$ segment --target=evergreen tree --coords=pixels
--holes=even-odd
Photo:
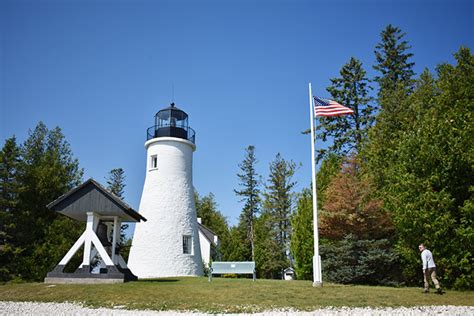
[[[275,237],[274,220],[272,215],[268,212],[258,217],[255,221],[255,260],[257,273],[259,278],[281,278],[282,269],[287,268],[289,263],[285,253]]]
[[[4,146],[0,152],[0,205],[2,213],[5,212],[11,213],[15,210],[18,188],[18,184],[16,178],[20,162],[20,153],[19,148],[16,143],[16,138],[13,136],[5,141]]]
[[[20,187],[18,191],[18,214],[15,218],[17,227],[15,237],[22,252],[16,263],[18,267],[17,276],[21,278],[39,280],[58,262],[71,245],[79,236],[83,228],[81,224],[66,218],[46,208],[46,205],[79,184],[82,177],[82,171],[79,166],[78,160],[73,157],[70,147],[59,127],[49,130],[41,121],[30,134],[20,149],[21,163],[16,177]],[[57,244],[56,241],[47,237],[66,233],[74,236],[68,242]],[[58,228],[49,236],[50,227]],[[68,223],[60,226],[56,221]],[[53,256],[48,250],[54,250]]]
[[[377,64],[372,67],[381,74],[374,78],[379,83],[378,97],[379,105],[381,112],[377,120],[379,130],[377,132],[382,139],[393,138],[393,134],[399,130],[401,121],[405,120],[407,116],[406,109],[404,103],[409,94],[413,91],[413,85],[415,81],[413,79],[414,73],[413,69],[414,63],[409,61],[413,54],[407,52],[411,47],[404,38],[406,34],[402,32],[400,28],[389,25],[381,32],[381,42],[376,45],[375,55]]]
[[[263,206],[263,212],[269,214],[269,222],[272,232],[272,236],[275,240],[280,252],[284,258],[289,248],[289,243],[291,231],[290,218],[293,206],[293,195],[292,190],[296,182],[291,181],[295,171],[296,165],[293,161],[286,161],[278,152],[274,161],[270,163],[270,172],[268,181],[264,195],[265,199]],[[279,270],[283,269],[285,267],[280,267]]]
[[[400,276],[399,267],[399,259],[393,248],[392,242],[386,239],[373,239],[362,240],[351,234],[347,234],[342,240],[321,240],[320,251],[322,262],[322,267],[323,279],[331,282],[347,284],[393,285],[398,285]]]
[[[122,200],[123,200],[124,189],[126,185],[125,182],[125,171],[121,168],[115,168],[110,170],[106,178],[107,184],[107,189]],[[131,244],[128,241],[126,237],[126,231],[130,225],[126,224],[122,224],[120,228],[120,239],[119,243],[120,243],[119,247],[120,255],[124,258],[128,258],[129,253]],[[129,247],[125,245],[130,244]]]
[[[242,215],[240,218],[239,224],[230,228],[230,234],[229,243],[227,249],[226,257],[223,257],[224,261],[247,261],[251,260],[252,256],[251,246],[247,230],[242,221]]]
[[[406,34],[402,32],[400,28],[393,26],[390,23],[381,33],[381,42],[376,45],[375,54],[377,64],[372,67],[381,74],[375,77],[375,79],[379,85],[379,96],[380,98],[385,91],[393,91],[399,88],[410,90],[412,86],[414,73],[413,69],[414,63],[409,61],[413,54],[407,52],[411,47],[404,38]]]
[[[472,272],[474,236],[473,201],[474,158],[472,141],[474,133],[474,124],[472,116],[474,108],[474,57],[468,48],[462,48],[455,55],[457,62],[456,66],[445,64],[437,67],[437,74],[439,79],[435,80],[426,72],[418,82],[417,89],[410,97],[405,104],[414,122],[405,123],[394,147],[398,158],[391,161],[385,173],[386,179],[383,189],[385,205],[392,212],[398,235],[397,248],[403,259],[405,279],[411,283],[419,282],[419,255],[416,246],[421,242],[428,244],[437,259],[437,267],[444,285],[467,289],[474,289],[474,278]]]
[[[340,71],[340,78],[331,78],[332,85],[326,89],[331,93],[333,99],[350,108],[354,111],[354,115],[346,115],[338,117],[319,117],[317,127],[317,138],[326,141],[328,137],[333,138],[333,144],[327,149],[319,149],[317,160],[321,159],[329,153],[333,153],[344,156],[353,151],[359,152],[363,143],[367,138],[367,134],[375,119],[375,107],[369,103],[373,100],[369,95],[370,88],[369,84],[369,80],[366,76],[366,72],[363,68],[362,63],[357,59],[352,56],[348,63],[344,65]]]
[[[219,240],[219,246],[212,260],[226,260],[229,254],[230,234],[228,224],[226,218],[222,214],[217,208],[217,204],[215,200],[214,196],[211,192],[206,196],[200,197],[196,192],[195,197],[197,217],[201,218],[202,224],[212,230],[218,236]]]
[[[115,195],[121,199],[123,199],[124,187],[125,189],[126,184],[124,183],[125,179],[124,169],[120,168],[116,168],[111,170],[110,169],[108,176],[106,177],[107,183],[107,189]]]
[[[374,67],[380,74],[374,78],[379,83],[378,100],[380,111],[377,117],[375,126],[369,131],[369,144],[363,151],[362,155],[367,161],[367,170],[371,175],[374,180],[377,187],[381,188],[385,183],[387,176],[385,173],[390,162],[398,159],[396,150],[395,148],[403,129],[403,123],[413,119],[407,109],[407,99],[413,89],[414,63],[409,61],[413,54],[406,51],[411,48],[405,38],[405,34],[397,27],[389,25],[381,32],[381,42],[377,44],[375,51],[375,55],[377,63]]]
[[[15,257],[22,252],[15,238],[17,228],[16,219],[18,211],[17,207],[18,199],[19,184],[17,181],[17,174],[20,162],[21,164],[19,147],[17,146],[15,137],[11,137],[5,141],[4,146],[0,152],[0,282],[10,280],[16,275]]]
[[[255,236],[254,225],[256,216],[259,210],[260,200],[259,177],[256,171],[256,163],[258,162],[255,155],[255,147],[250,145],[246,150],[246,157],[239,165],[240,171],[237,175],[240,180],[239,186],[241,187],[241,190],[234,190],[237,196],[242,197],[241,202],[245,202],[244,207],[240,216],[240,221],[239,225],[243,227],[246,232],[246,238],[250,244],[251,252],[251,260],[255,262]]]

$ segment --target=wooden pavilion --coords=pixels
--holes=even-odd
[[[49,209],[79,221],[86,222],[86,227],[83,233],[59,263],[45,278],[45,283],[117,283],[136,279],[135,275],[129,270],[126,263],[119,253],[120,230],[122,222],[138,222],[147,220],[120,199],[93,179],[90,179],[47,205]],[[72,273],[63,272],[65,267],[74,255],[84,245],[83,260],[79,267]],[[100,273],[92,273],[91,264],[96,256],[100,257],[101,263],[106,267],[100,269]]]

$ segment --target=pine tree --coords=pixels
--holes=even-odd
[[[22,254],[18,261],[18,278],[40,280],[61,258],[78,236],[83,228],[81,224],[64,217],[46,208],[46,205],[74,187],[80,184],[83,171],[79,167],[78,160],[73,157],[70,147],[59,127],[49,130],[44,123],[40,122],[30,134],[20,149],[21,162],[17,177],[20,187],[18,191],[18,206],[17,228],[15,238],[22,249]],[[66,233],[75,236],[66,242],[58,244],[56,239],[47,238]],[[65,222],[64,225],[55,225],[56,221]],[[52,226],[56,230],[51,230]]]
[[[125,174],[123,169],[121,168],[116,168],[111,170],[110,170],[107,177],[106,176],[107,184],[107,189],[115,195],[121,199],[123,199],[124,187],[125,189],[126,184],[124,183],[125,179]]]
[[[110,170],[106,178],[107,184],[107,189],[112,193],[118,197],[123,200],[124,189],[126,185],[125,182],[125,171],[121,168],[115,168]],[[130,225],[127,224],[122,224],[120,228],[120,239],[119,244],[120,253],[123,258],[128,258],[130,248],[124,246],[127,244],[126,231]]]
[[[216,233],[219,239],[219,246],[215,255],[212,259],[215,260],[219,259],[225,260],[228,256],[229,252],[230,236],[228,224],[226,218],[222,214],[217,208],[217,203],[216,203],[214,195],[211,193],[201,198],[196,192],[195,197],[197,217],[201,218],[202,224],[210,229],[215,233]]]
[[[12,279],[16,275],[15,257],[21,253],[21,249],[17,243],[15,236],[17,228],[16,219],[18,215],[18,198],[19,184],[17,180],[17,174],[20,162],[21,164],[19,147],[17,146],[15,137],[11,137],[5,141],[4,146],[0,152],[0,282]]]
[[[251,145],[246,148],[246,157],[239,165],[240,171],[237,175],[240,180],[239,186],[243,189],[239,190],[234,190],[237,196],[242,197],[241,202],[245,202],[244,207],[240,216],[240,223],[239,225],[243,227],[246,233],[246,239],[249,241],[251,250],[251,260],[255,262],[255,235],[254,226],[257,213],[259,212],[260,200],[259,177],[256,171],[256,163],[258,162],[255,155],[255,147]]]
[[[413,83],[413,79],[414,73],[413,69],[414,63],[409,61],[413,54],[407,52],[411,47],[404,38],[406,34],[402,32],[400,28],[393,26],[390,23],[381,33],[381,42],[376,45],[376,49],[374,51],[377,63],[377,64],[372,67],[381,74],[375,77],[375,79],[378,83],[380,88],[379,93],[379,98],[384,92],[393,91],[401,87],[402,89],[411,90]]]
[[[380,111],[377,117],[375,126],[369,131],[369,145],[363,150],[362,155],[367,161],[367,169],[374,180],[377,187],[381,188],[384,184],[387,177],[385,173],[388,167],[389,162],[398,159],[395,147],[398,140],[404,129],[403,124],[408,121],[412,121],[411,113],[408,112],[407,99],[413,89],[414,80],[413,79],[414,73],[413,69],[414,63],[409,60],[413,57],[412,53],[407,52],[411,47],[404,38],[406,34],[401,31],[400,28],[389,25],[381,32],[381,42],[377,44],[374,52],[378,64],[372,67],[380,73],[375,78],[379,85],[378,96],[378,100]]]
[[[257,273],[259,278],[281,278],[282,269],[288,267],[288,261],[286,253],[282,249],[281,245],[279,245],[275,237],[274,220],[271,214],[267,212],[268,213],[262,213],[255,221],[255,260]]]
[[[285,256],[287,251],[289,250],[289,243],[291,231],[290,218],[293,206],[293,195],[292,190],[296,183],[292,179],[295,171],[296,165],[293,161],[287,161],[278,153],[276,156],[274,161],[270,163],[270,172],[268,181],[264,195],[265,199],[263,206],[263,212],[269,214],[272,231],[280,252]]]
[[[393,243],[387,239],[359,239],[351,234],[347,234],[342,240],[321,240],[320,251],[322,259],[322,267],[323,279],[333,283],[354,284],[387,285],[395,286],[399,284],[400,275],[399,266],[399,258],[393,247]]]
[[[242,217],[241,217],[238,225],[231,227],[229,231],[230,233],[229,243],[227,247],[227,252],[226,257],[223,257],[224,261],[247,261],[251,260],[252,255],[251,250],[251,245],[248,237],[248,233],[245,227],[242,222]]]
[[[370,88],[366,72],[363,68],[362,63],[357,59],[352,56],[348,63],[344,65],[340,71],[340,77],[331,79],[331,86],[326,89],[331,93],[333,99],[353,110],[355,114],[336,117],[322,117],[318,118],[317,130],[321,132],[316,134],[318,139],[325,141],[329,138],[333,138],[333,144],[327,149],[319,149],[317,160],[319,160],[331,153],[344,156],[351,152],[359,152],[363,143],[367,138],[367,134],[375,119],[375,108],[371,103],[372,99],[369,95]]]

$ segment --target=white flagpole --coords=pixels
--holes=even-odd
[[[316,287],[322,286],[321,267],[321,261],[319,253],[318,221],[317,198],[316,168],[315,155],[315,128],[314,111],[314,107],[311,83],[309,83],[309,93],[310,109],[311,131],[311,154],[312,170],[313,210],[313,217],[314,239],[314,245],[313,268],[313,286]]]

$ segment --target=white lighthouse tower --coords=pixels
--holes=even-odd
[[[161,110],[155,115],[155,125],[147,129],[147,140],[144,145],[147,151],[146,176],[139,209],[140,214],[149,220],[144,223],[140,223],[136,225],[129,256],[128,266],[138,278],[149,278],[183,276],[197,276],[203,274],[203,268],[200,248],[192,179],[192,157],[196,148],[195,141],[195,131],[188,126],[188,115],[173,104],[169,107]]]

